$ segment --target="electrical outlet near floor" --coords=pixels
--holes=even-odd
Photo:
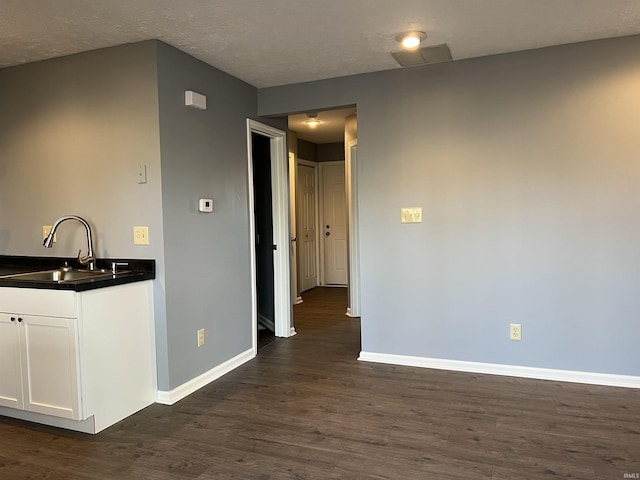
[[[204,345],[205,343],[205,330],[204,328],[197,330],[197,346],[200,347]]]
[[[518,341],[522,340],[522,328],[521,324],[510,323],[509,330],[510,328],[510,340],[514,340]]]

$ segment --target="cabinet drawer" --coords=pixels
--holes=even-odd
[[[62,317],[67,318],[77,318],[77,308],[76,293],[72,291],[68,291],[22,288],[15,288],[8,287],[4,288],[0,288],[0,312],[15,314]]]

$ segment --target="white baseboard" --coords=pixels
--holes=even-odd
[[[169,391],[158,391],[157,396],[157,403],[168,405],[172,405],[206,385],[221,377],[255,357],[255,351],[251,348],[230,359],[195,378]]]
[[[5,407],[0,407],[0,415],[50,426],[72,430],[84,433],[93,434],[97,433],[95,422],[95,416],[92,416],[85,420],[79,421],[21,410]]]
[[[640,388],[640,377],[622,375],[562,370],[483,363],[410,356],[374,353],[362,351],[358,360],[370,362],[417,367],[485,374],[519,377],[546,380],[630,388]]]
[[[289,337],[296,335],[297,333],[295,329],[295,327],[290,327]]]
[[[303,300],[301,296],[297,296],[294,302],[294,305],[298,305],[303,303]]]

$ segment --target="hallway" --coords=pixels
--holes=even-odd
[[[0,417],[0,480],[28,479],[244,479],[437,479],[547,479],[552,478],[619,479],[626,473],[640,472],[640,391],[392,366],[357,362],[360,346],[360,321],[345,316],[346,288],[318,288],[304,294],[304,303],[295,307],[296,336],[267,344],[255,359],[172,406],[156,404],[97,435],[90,436]]]

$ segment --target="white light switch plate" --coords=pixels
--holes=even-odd
[[[147,182],[147,168],[146,164],[138,164],[138,168],[137,177],[138,184],[146,184]]]
[[[422,207],[406,207],[401,209],[401,223],[422,223]]]

